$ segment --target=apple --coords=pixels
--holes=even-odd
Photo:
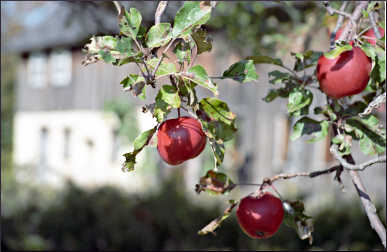
[[[195,158],[197,156],[202,152],[206,144],[206,136],[199,121],[192,117],[185,116],[174,119],[170,119],[163,122],[158,129],[157,136],[157,147],[159,154],[165,162],[171,165],[177,165],[189,159]]]
[[[363,35],[364,36],[369,37],[374,39],[368,39],[368,38],[366,39],[370,44],[375,45],[376,45],[376,39],[377,39],[373,28],[370,28],[370,29],[366,31]],[[378,28],[379,32],[381,36],[382,37],[383,37],[385,32],[383,28],[379,27]]]
[[[353,47],[352,50],[346,51],[342,53],[337,57],[333,59],[327,59],[324,55],[320,56],[317,66],[317,78],[319,82],[321,90],[328,96],[336,99],[361,93],[366,87],[369,80],[372,66],[372,60],[363,51],[363,50],[357,47]]]
[[[266,192],[259,196],[252,196],[250,195],[242,199],[239,204],[236,214],[238,222],[242,230],[250,237],[259,239],[268,238],[272,236],[276,233],[280,226],[283,220],[284,215],[284,211],[282,201],[268,192]]]

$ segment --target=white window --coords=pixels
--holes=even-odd
[[[28,78],[30,86],[36,88],[44,87],[46,86],[47,76],[47,60],[46,55],[40,52],[34,52],[36,53],[31,53],[28,60]]]
[[[50,55],[50,70],[51,82],[53,86],[65,86],[69,85],[71,81],[72,69],[72,55],[70,51],[66,50],[54,50]]]

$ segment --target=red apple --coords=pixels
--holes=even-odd
[[[369,37],[374,39],[368,39],[368,38],[366,39],[370,44],[375,45],[376,45],[376,39],[377,39],[373,28],[370,28],[370,29],[366,31],[363,35],[364,36]],[[383,28],[379,27],[378,28],[379,32],[381,36],[382,37],[383,37],[385,32]]]
[[[197,156],[202,152],[206,144],[206,136],[199,121],[191,117],[180,117],[178,118],[164,121],[159,127],[157,135],[157,148],[160,155],[164,161],[171,165],[177,165],[189,159],[195,158]]]
[[[372,61],[359,47],[353,47],[352,50],[343,52],[337,57],[333,59],[328,59],[323,55],[319,58],[317,66],[317,77],[322,91],[329,96],[336,99],[361,93],[366,87],[370,77],[370,73],[372,66]]]
[[[262,195],[258,196],[248,196],[242,199],[240,203],[236,212],[238,222],[241,228],[249,237],[261,239],[270,237],[274,235],[279,228],[283,220],[284,214],[282,203],[280,199],[267,192]]]

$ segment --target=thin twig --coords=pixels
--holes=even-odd
[[[334,156],[346,170],[362,171],[366,169],[368,167],[374,164],[381,163],[386,163],[386,155],[378,157],[360,164],[358,164],[356,165],[348,163],[342,156],[341,157],[337,150],[337,146],[336,145],[332,145],[330,148],[330,151]]]
[[[330,49],[334,49],[335,45],[335,39],[337,31],[339,30],[342,25],[344,20],[344,16],[343,15],[339,15],[336,25],[335,29],[333,31],[330,36]],[[343,12],[344,12],[349,2],[345,1],[340,8],[340,11]]]
[[[167,46],[162,53],[162,54],[157,64],[152,73],[152,76],[156,76],[155,75],[158,69],[161,64],[161,63],[165,56],[165,54],[169,49],[173,43],[174,42],[174,38],[173,40],[171,40]]]
[[[375,18],[374,13],[375,12],[371,11],[369,13],[369,19],[372,26],[372,28],[377,39],[381,39],[382,37],[377,26]]]
[[[369,103],[367,107],[363,112],[358,115],[361,117],[363,117],[370,114],[374,109],[379,108],[382,104],[386,102],[386,92],[384,92],[384,93],[376,97],[373,101]]]
[[[343,4],[340,9],[341,10],[337,10],[331,7],[329,2],[324,0],[323,5],[327,10],[330,15],[337,14],[339,15],[339,18],[337,22],[337,26],[340,22],[343,22],[341,18],[340,20],[340,16],[348,18],[351,21],[352,29],[353,27],[352,31],[356,33],[356,31],[357,25],[355,20],[352,15],[344,11],[346,5]],[[331,38],[331,49],[332,47],[332,36]],[[341,37],[340,35],[340,41],[342,38]],[[334,38],[333,36],[333,40],[334,42]],[[345,31],[342,32],[345,33]],[[345,35],[344,38],[346,37]]]
[[[119,17],[121,14],[121,7],[118,1],[113,1],[113,3],[117,11]]]
[[[155,15],[155,25],[159,24],[161,19],[161,17],[163,13],[167,6],[168,2],[169,1],[160,1],[156,10]]]
[[[362,15],[362,10],[366,8],[368,4],[368,1],[361,1],[356,7],[351,16],[351,23],[355,23],[359,20]],[[344,27],[344,28],[338,40],[343,40],[347,38],[348,32],[351,28],[348,24]],[[356,29],[355,32],[356,34]]]

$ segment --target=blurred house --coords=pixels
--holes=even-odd
[[[130,146],[120,145],[117,135],[117,118],[103,111],[103,106],[106,101],[119,98],[136,100],[139,126],[142,130],[151,128],[155,123],[151,117],[140,112],[143,102],[122,91],[119,83],[129,73],[137,73],[133,65],[115,67],[101,62],[85,67],[80,65],[83,58],[81,48],[93,34],[119,33],[115,12],[98,13],[104,16],[104,30],[85,14],[82,22],[75,19],[68,24],[68,18],[73,10],[58,3],[58,10],[54,12],[38,25],[27,30],[8,42],[7,50],[17,52],[21,59],[18,71],[16,110],[14,128],[14,164],[19,165],[34,165],[39,176],[54,184],[63,177],[69,177],[86,186],[107,183],[120,185],[131,190],[139,190],[150,186],[162,176],[175,170],[162,162],[157,155],[153,155],[156,172],[142,172],[139,167],[135,173],[127,174],[121,172],[122,154],[131,150]],[[292,125],[287,116],[286,100],[277,100],[269,104],[262,101],[269,88],[267,73],[276,67],[261,64],[257,69],[260,76],[258,82],[242,85],[225,80],[217,81],[220,90],[220,99],[227,101],[230,107],[238,116],[239,132],[234,145],[229,147],[225,158],[224,167],[234,180],[240,183],[259,183],[265,177],[282,172],[292,172],[309,171],[328,168],[333,160],[329,153],[329,139],[311,144],[301,139],[294,142],[288,141]],[[221,34],[214,34],[213,52],[198,56],[198,63],[204,64],[210,75],[218,75],[242,57],[232,52]],[[317,179],[298,181],[303,186],[293,187],[284,182],[285,193],[317,190],[329,200],[335,195],[331,191],[338,191],[336,186],[332,186],[332,176],[323,176]],[[203,154],[197,158],[186,162],[184,170],[188,191],[192,191],[200,176],[204,176],[204,159]],[[151,22],[157,5],[153,2],[131,3],[143,13],[143,22]],[[311,43],[312,50],[327,50],[328,41],[325,30],[316,32],[315,43]],[[379,168],[371,177],[376,179],[385,178],[385,170]],[[166,15],[175,13],[180,4],[169,4]],[[294,51],[303,51],[302,43],[294,41]],[[377,186],[370,191],[384,190],[381,196],[385,199],[385,187]],[[251,192],[251,188],[242,188],[237,193]],[[143,156],[137,163],[147,162],[151,159]],[[200,90],[199,96],[210,95],[204,90]],[[316,96],[315,103],[322,103],[321,97]],[[153,97],[154,91],[150,90],[148,97]],[[328,188],[321,193],[321,187]],[[284,63],[291,63],[288,58]]]

